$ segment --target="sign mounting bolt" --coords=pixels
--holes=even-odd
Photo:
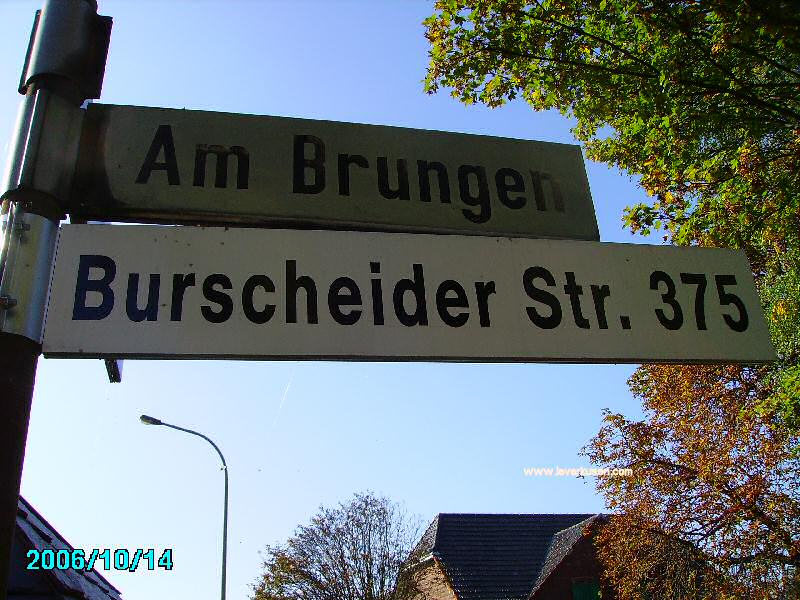
[[[20,221],[15,221],[12,226],[12,230],[16,232],[20,235],[25,232],[30,231],[31,227],[30,224]]]
[[[8,296],[4,295],[0,297],[0,309],[5,310],[11,309],[17,305],[17,300]]]
[[[12,221],[11,224],[11,230],[16,232],[21,235],[22,233],[30,230],[31,228],[30,224],[20,221]],[[9,221],[3,221],[2,226],[2,231],[5,231],[9,225]]]

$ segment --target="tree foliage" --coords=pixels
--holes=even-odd
[[[773,414],[752,410],[764,392],[758,370],[736,366],[674,368],[667,366],[651,366],[636,372],[630,381],[631,388],[642,401],[646,419],[632,422],[619,414],[607,413],[603,427],[584,452],[597,465],[633,469],[633,476],[601,478],[597,484],[609,507],[625,516],[601,534],[602,554],[624,598],[634,598],[644,585],[652,598],[718,598],[726,585],[736,593],[728,597],[775,598],[791,584],[800,566],[800,458],[795,451],[799,436]],[[643,575],[649,571],[647,557],[670,556],[662,547],[681,549],[685,543],[697,565],[706,564],[709,568],[697,570],[700,580],[698,595],[673,594],[669,587],[685,585],[687,581],[654,579]],[[631,556],[638,556],[641,563],[631,570]],[[687,565],[686,561],[668,560],[672,563]]]
[[[744,249],[750,261],[779,361],[765,368],[642,365],[630,382],[633,390],[644,402],[648,418],[638,423],[610,413],[589,448],[591,458],[605,467],[638,465],[638,474],[630,480],[601,479],[600,488],[610,507],[623,513],[607,528],[605,557],[610,572],[628,598],[646,592],[648,598],[723,597],[728,583],[740,597],[772,597],[782,589],[787,593],[797,571],[799,522],[796,473],[800,404],[800,6],[797,0],[439,0],[425,26],[431,46],[426,88],[431,93],[443,86],[463,102],[496,106],[520,97],[537,110],[556,109],[574,120],[574,132],[591,159],[607,162],[637,178],[652,200],[627,207],[622,220],[634,233],[661,230],[665,241],[681,245],[725,246]],[[696,588],[677,590],[640,575],[670,572],[667,565],[681,565]]]
[[[800,58],[800,4],[797,0],[761,2],[742,0],[439,0],[425,26],[431,46],[426,88],[431,93],[446,85],[462,102],[498,106],[520,96],[536,110],[556,109],[575,120],[574,132],[590,158],[612,164],[638,178],[653,200],[628,207],[623,221],[634,233],[662,229],[666,240],[683,245],[695,244],[744,248],[752,264],[762,295],[784,370],[773,377],[786,393],[787,418],[795,414],[800,373],[796,368],[800,338],[800,282]]]
[[[321,507],[309,524],[299,526],[285,544],[268,546],[264,554],[263,572],[254,586],[252,600],[391,600],[396,597],[397,580],[403,562],[416,539],[419,528],[415,522],[404,514],[398,506],[387,499],[367,493],[354,495],[353,499],[334,508]]]
[[[628,515],[621,517],[612,515],[603,526],[595,539],[599,559],[604,565],[604,584],[614,592],[611,597],[626,600],[630,598],[644,598],[651,600],[732,600],[742,597],[731,580],[714,568],[704,553],[693,545],[663,531],[657,523],[650,522]]]
[[[445,84],[460,100],[497,106],[520,95],[537,110],[555,108],[576,120],[575,135],[584,142],[589,156],[642,176],[641,185],[656,198],[651,205],[631,207],[627,221],[636,231],[662,224],[677,243],[705,242],[741,247],[769,244],[797,247],[799,217],[797,199],[800,157],[800,7],[797,2],[755,2],[748,0],[671,1],[611,0],[545,0],[529,2],[518,0],[439,0],[436,14],[426,22],[432,58],[426,84],[430,92]]]

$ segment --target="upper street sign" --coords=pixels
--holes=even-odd
[[[251,115],[92,104],[86,114],[70,211],[73,219],[175,223],[256,224],[391,231],[442,232],[599,240],[598,229],[580,149],[571,145],[393,127]]]
[[[746,256],[740,251],[555,240],[389,233],[101,225],[67,225],[61,229],[44,339],[44,352],[48,356],[479,361],[638,362],[761,362],[775,359]]]

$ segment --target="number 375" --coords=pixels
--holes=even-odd
[[[651,273],[650,278],[650,289],[660,292],[662,301],[669,309],[659,308],[655,310],[656,316],[663,327],[670,330],[677,330],[681,328],[684,322],[683,310],[676,297],[677,290],[675,282],[666,272],[658,270]],[[737,283],[734,275],[715,275],[714,279],[720,307],[731,306],[733,312],[739,314],[722,314],[723,318],[728,327],[737,332],[743,332],[748,328],[749,322],[747,311],[743,302],[738,296],[726,290],[726,286],[733,286]],[[696,286],[694,309],[696,325],[698,330],[706,330],[705,295],[708,283],[706,275],[701,273],[680,273],[681,284]]]

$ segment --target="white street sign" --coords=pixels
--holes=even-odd
[[[580,148],[572,145],[382,126],[264,116],[93,104],[87,110],[69,211],[74,218],[89,220],[235,224],[240,223],[373,230],[444,232],[598,240],[599,234]]]
[[[48,356],[206,358],[571,362],[762,362],[775,358],[745,255],[739,251],[570,241],[412,234],[145,226],[68,225],[61,228],[43,349]]]

